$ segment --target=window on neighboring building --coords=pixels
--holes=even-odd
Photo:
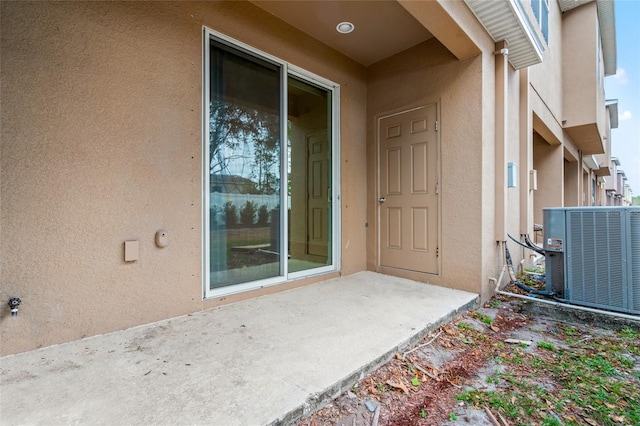
[[[549,44],[549,0],[531,0],[531,6],[537,21],[546,43]]]

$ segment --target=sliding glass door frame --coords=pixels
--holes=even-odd
[[[203,285],[203,295],[205,299],[218,297],[266,287],[304,278],[339,271],[341,262],[340,255],[340,165],[339,121],[340,89],[337,84],[311,73],[243,43],[207,28],[203,26],[203,117],[202,136],[203,152],[202,175],[203,237],[202,241]],[[280,67],[281,100],[280,105],[280,212],[279,219],[280,257],[280,275],[275,277],[214,288],[211,288],[210,255],[210,168],[209,124],[211,88],[210,84],[211,60],[210,56],[212,40],[243,52],[251,56]],[[331,223],[330,244],[330,261],[328,265],[290,273],[288,269],[288,219],[287,208],[289,201],[287,187],[289,158],[287,146],[288,134],[288,77],[293,77],[328,91],[331,95],[330,114],[331,159],[330,164],[330,177],[331,181],[329,198]]]

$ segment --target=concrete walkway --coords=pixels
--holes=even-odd
[[[0,358],[0,424],[179,425],[183,424],[236,425],[288,424],[316,409],[390,358],[396,351],[416,342],[442,323],[477,304],[477,295],[369,272],[357,274],[161,322],[16,355]]]

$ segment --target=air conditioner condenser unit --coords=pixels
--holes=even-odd
[[[640,207],[567,207],[569,208],[543,208],[543,224],[547,290],[554,292],[560,300],[569,303],[640,315]]]

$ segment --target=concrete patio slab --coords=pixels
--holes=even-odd
[[[369,272],[368,271],[148,325],[0,358],[0,424],[99,424],[112,425],[135,424],[167,424],[246,425],[289,424],[322,405],[393,356],[396,351],[416,342],[441,324],[478,303],[478,295]]]

